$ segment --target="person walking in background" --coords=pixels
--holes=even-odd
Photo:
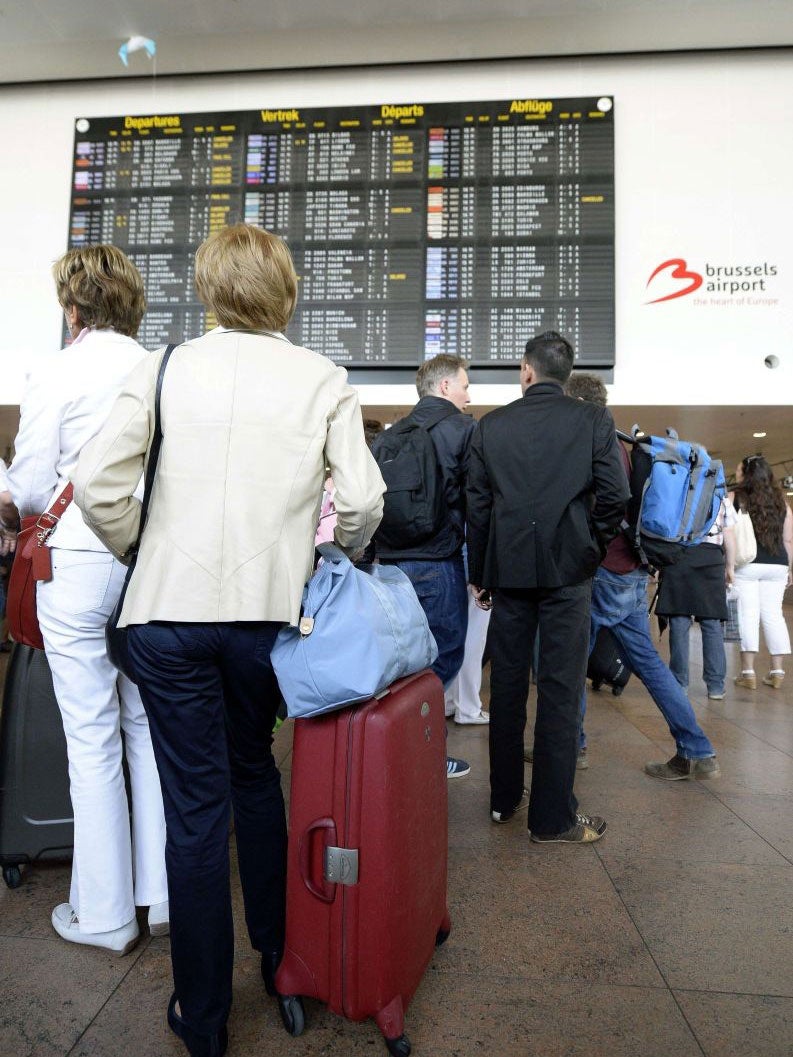
[[[194,1057],[221,1057],[227,1045],[234,948],[228,840],[232,804],[246,920],[252,947],[261,953],[261,970],[268,993],[275,994],[274,977],[284,946],[286,823],[280,776],[272,754],[272,733],[280,697],[269,654],[284,622],[298,623],[303,587],[313,568],[314,540],[327,467],[333,479],[337,545],[356,555],[366,546],[381,517],[384,482],[365,443],[360,406],[345,370],[319,354],[291,344],[283,334],[296,306],[297,279],[286,242],[254,226],[238,225],[220,230],[199,247],[194,263],[198,295],[221,326],[175,349],[165,371],[161,407],[163,441],[138,561],[126,595],[119,625],[128,627],[129,653],[150,720],[165,803],[174,991],[168,1009],[168,1023]],[[137,538],[141,505],[133,495],[153,436],[155,385],[162,357],[154,355],[131,373],[102,431],[84,451],[75,478],[75,498],[91,528],[116,555],[126,554]]]
[[[663,781],[718,778],[720,770],[712,745],[698,724],[690,701],[660,656],[652,640],[649,622],[647,595],[649,575],[625,534],[621,532],[610,543],[592,584],[590,654],[602,627],[609,628],[619,646],[624,659],[646,688],[666,720],[676,745],[676,754],[667,763],[646,763],[644,772]],[[579,376],[578,397],[605,408],[607,401],[607,388],[597,376]],[[625,447],[620,445],[619,450],[626,476],[630,475],[631,464]],[[582,728],[586,709],[586,696],[584,692],[581,704]]]
[[[37,585],[37,612],[66,738],[74,822],[74,856],[69,900],[52,910],[52,926],[64,940],[127,953],[139,939],[135,905],[148,906],[151,933],[168,933],[169,911],[164,855],[165,831],[163,805],[147,720],[138,689],[109,662],[105,644],[105,624],[119,597],[126,569],[84,523],[74,504],[66,508],[47,544],[51,549],[52,579]],[[73,342],[64,349],[43,358],[31,374],[22,403],[20,429],[15,442],[16,454],[8,474],[11,493],[21,516],[43,513],[64,490],[83,449],[104,423],[128,373],[150,357],[134,339],[145,308],[143,284],[136,267],[114,246],[99,245],[70,250],[53,267],[57,293]],[[126,756],[132,793],[131,818],[122,769],[122,754]]]
[[[578,750],[580,702],[584,688],[589,643],[591,578],[609,542],[618,531],[629,492],[612,418],[607,409],[566,396],[562,390],[572,371],[575,353],[569,343],[554,331],[528,340],[520,370],[522,398],[483,417],[472,442],[467,495],[469,578],[478,601],[487,608],[492,590],[490,750],[491,820],[505,823],[527,804],[532,841],[581,843],[599,840],[607,827],[602,817],[581,815],[573,791]],[[524,791],[523,741],[531,659],[538,628],[541,639],[531,793]]]
[[[756,689],[755,657],[759,649],[759,631],[761,623],[765,642],[770,655],[770,670],[763,678],[763,684],[779,690],[784,680],[783,658],[791,653],[790,638],[782,608],[784,589],[793,582],[793,514],[767,460],[762,455],[751,455],[744,458],[736,469],[736,487],[730,497],[739,509],[750,516],[757,547],[755,560],[735,571],[734,583],[738,594],[738,606],[741,642],[741,673],[735,680],[736,685],[751,690]]]

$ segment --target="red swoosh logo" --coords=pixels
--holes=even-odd
[[[664,262],[655,269],[648,280],[646,286],[648,286],[659,273],[672,267],[672,278],[680,280],[692,280],[688,285],[674,292],[648,302],[647,304],[657,303],[684,296],[691,293],[700,287],[703,282],[703,278],[700,274],[687,269],[687,263],[684,259],[676,258]]]

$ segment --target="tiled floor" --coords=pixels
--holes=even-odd
[[[437,954],[408,1012],[407,1024],[416,1057],[690,1057],[789,1057],[793,1052],[793,672],[785,689],[730,690],[724,702],[706,702],[703,685],[696,678],[691,692],[700,720],[717,747],[724,777],[712,783],[660,783],[642,774],[644,761],[666,759],[674,750],[662,719],[635,678],[619,700],[607,693],[591,694],[588,721],[591,767],[577,775],[577,792],[583,809],[605,815],[610,825],[604,841],[589,847],[532,846],[520,821],[498,828],[488,821],[487,728],[449,726],[449,750],[470,760],[473,774],[450,784],[449,897],[454,931]],[[50,865],[30,869],[18,891],[0,890],[0,1057],[178,1057],[185,1052],[166,1029],[164,1011],[171,988],[167,939],[146,940],[126,959],[66,944],[50,931],[49,912],[68,892],[68,866]],[[238,950],[229,1057],[353,1057],[386,1052],[373,1023],[349,1024],[309,1001],[307,1032],[299,1039],[288,1038],[260,983],[257,961],[247,948],[239,896],[235,888]],[[277,748],[288,786],[290,745],[288,727],[278,735]]]

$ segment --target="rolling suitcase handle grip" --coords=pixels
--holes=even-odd
[[[336,887],[335,883],[329,883],[323,878],[321,887],[315,883],[311,875],[312,859],[312,851],[314,844],[314,834],[321,830],[325,831],[322,845],[335,844],[336,840],[336,826],[334,820],[330,818],[322,818],[315,821],[308,826],[301,836],[299,844],[299,863],[301,878],[308,891],[322,902],[331,903],[335,897]]]

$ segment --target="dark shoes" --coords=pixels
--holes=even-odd
[[[528,807],[529,799],[529,790],[524,788],[521,799],[513,809],[508,811],[501,811],[491,810],[491,819],[493,823],[500,824],[508,822],[520,811],[524,810]]]
[[[456,778],[465,776],[469,774],[471,769],[467,761],[457,758],[451,757],[447,757],[446,762],[448,779]]]
[[[531,833],[531,841],[538,843],[589,843],[599,840],[604,834],[607,827],[606,821],[601,816],[588,816],[581,814],[576,814],[576,824],[567,831],[560,834],[546,835]]]
[[[191,1057],[222,1057],[226,1052],[228,1044],[228,1033],[225,1025],[217,1032],[211,1035],[201,1035],[189,1027],[176,1012],[177,997],[175,993],[171,997],[167,1012],[167,1019],[170,1028],[185,1044]]]
[[[668,781],[677,781],[689,779],[705,780],[719,777],[721,772],[716,756],[697,759],[687,759],[677,754],[666,763],[649,763],[645,765],[645,772],[652,777]]]

